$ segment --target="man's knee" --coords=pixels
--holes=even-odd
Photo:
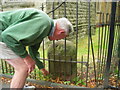
[[[27,65],[22,65],[14,69],[17,71],[20,72],[28,72],[29,69]]]
[[[28,69],[27,63],[26,65],[22,58],[14,58],[16,59],[8,60],[6,61],[9,63],[14,67],[15,71],[22,72],[27,72],[29,68]]]

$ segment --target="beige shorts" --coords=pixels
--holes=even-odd
[[[0,59],[12,59],[19,58],[19,56],[14,53],[10,48],[8,48],[6,44],[2,42],[0,42]]]

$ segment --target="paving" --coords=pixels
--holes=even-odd
[[[9,88],[10,85],[6,83],[0,82],[0,90],[5,88]]]

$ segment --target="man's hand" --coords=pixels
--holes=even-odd
[[[33,71],[35,67],[35,62],[28,54],[28,56],[24,58],[24,61],[27,65],[29,69],[28,72],[29,73]]]
[[[39,70],[43,71],[42,72],[44,76],[45,74],[45,76],[49,74],[49,72],[44,68]]]

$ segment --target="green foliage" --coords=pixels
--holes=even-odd
[[[117,67],[114,71],[114,74],[118,74],[118,68]]]
[[[33,72],[32,71],[31,76],[36,77],[37,80],[42,80],[49,81],[51,79],[52,75],[51,74],[44,76],[40,70],[36,68],[35,68]]]
[[[14,73],[6,73],[6,75],[14,75]]]
[[[65,81],[64,84],[68,85],[72,82],[69,81]]]
[[[86,85],[86,84],[84,80],[78,80],[80,81],[76,82],[76,85],[83,84],[81,85]]]
[[[81,79],[80,80],[80,76],[75,77],[72,81],[76,84],[74,85],[80,85],[78,84],[85,85],[86,85],[85,81]]]
[[[79,82],[80,77],[78,76],[76,77],[71,81],[77,82],[78,80]]]
[[[52,80],[52,75],[50,74],[45,76],[44,77],[46,81],[49,81],[51,78]]]
[[[97,77],[97,80],[103,80],[103,77]]]

